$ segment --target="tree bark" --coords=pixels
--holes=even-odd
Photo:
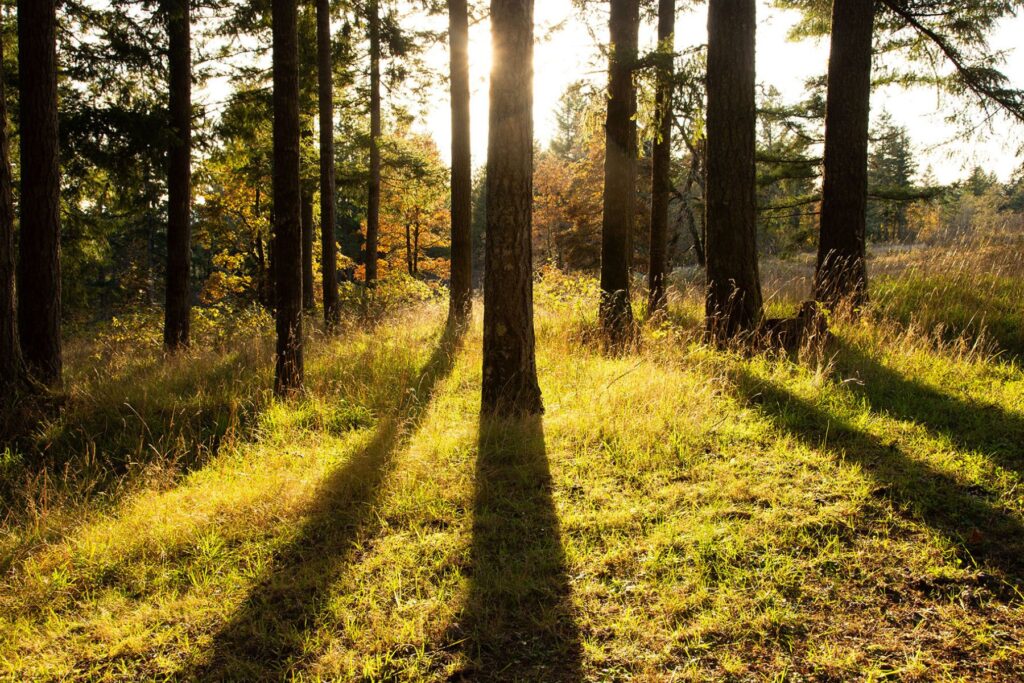
[[[18,336],[17,315],[17,302],[15,286],[15,271],[13,178],[11,169],[4,78],[0,68],[0,390],[8,389],[20,383],[24,377],[24,365]],[[2,32],[0,32],[0,63],[4,62]]]
[[[380,148],[381,126],[380,59],[381,58],[379,4],[378,0],[370,0],[369,5],[370,59],[371,64],[370,83],[370,111],[371,125],[370,158],[365,266],[365,277],[367,286],[373,286],[377,279],[377,264],[381,183],[381,169]]]
[[[533,307],[531,232],[532,212],[533,130],[533,0],[491,0],[493,62],[491,78],[486,190],[487,205],[485,267],[482,410],[485,415],[511,416],[543,413],[543,406],[536,373]]]
[[[610,29],[611,49],[606,127],[606,147],[602,234],[600,318],[604,332],[612,343],[619,343],[627,337],[633,322],[629,283],[631,239],[635,220],[637,144],[636,137],[636,96],[633,81],[633,70],[637,60],[639,20],[639,0],[611,0]]]
[[[466,0],[448,0],[449,18],[452,149],[451,184],[451,293],[449,319],[452,323],[461,324],[468,320],[472,304],[472,243],[471,232],[472,210],[472,181],[470,123],[470,93],[468,51],[468,13]]]
[[[708,24],[706,183],[706,240],[707,282],[706,325],[710,337],[720,343],[756,329],[762,315],[762,296],[759,278],[756,239],[755,119],[755,0],[710,0]]]
[[[336,208],[336,182],[334,140],[333,70],[330,19],[330,0],[317,0],[318,86],[319,120],[320,128],[320,190],[323,302],[325,321],[328,329],[334,328],[340,321],[340,307],[337,271]]]
[[[17,17],[19,45],[21,196],[20,246],[17,277],[18,299],[18,324],[22,352],[30,372],[41,382],[52,385],[60,384],[62,369],[61,334],[60,206],[60,169],[58,139],[56,30],[56,0],[19,0]]]
[[[659,65],[655,107],[659,120],[659,133],[653,149],[652,170],[652,199],[650,233],[650,261],[648,281],[649,291],[649,315],[666,307],[665,281],[667,264],[669,204],[671,192],[672,93],[673,89],[674,59],[675,0],[660,0],[658,21]]]
[[[873,29],[875,0],[848,0],[834,3],[828,76],[825,134],[823,196],[821,210],[818,261],[815,283],[815,298],[830,308],[846,302],[856,308],[865,302],[867,293],[866,252],[867,169]]]
[[[314,232],[313,189],[307,181],[301,184],[300,192],[301,210],[302,246],[302,293],[303,309],[308,312],[315,312],[316,305],[315,296],[314,269],[313,256]]]
[[[275,393],[284,396],[301,390],[303,385],[302,290],[302,241],[300,211],[300,159],[299,74],[296,0],[272,0],[273,57],[273,106],[274,110],[273,135],[274,246],[272,260],[276,283],[275,290],[277,303],[276,322],[277,341],[276,358]]]
[[[189,280],[191,260],[190,243],[191,197],[191,65],[189,0],[164,0],[169,42],[169,90],[170,142],[168,152],[168,214],[164,341],[166,349],[174,350],[187,346],[190,340],[190,287]]]

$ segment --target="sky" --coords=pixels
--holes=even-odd
[[[933,89],[906,90],[889,85],[872,96],[872,119],[887,110],[897,124],[907,126],[923,171],[930,166],[938,182],[951,183],[965,176],[977,164],[1006,180],[1022,162],[1017,152],[1024,139],[1024,127],[1000,120],[986,139],[966,139],[960,130],[944,121],[953,108],[964,104],[937,95]],[[607,27],[592,20],[590,29],[572,6],[572,0],[537,0],[535,7],[535,137],[545,146],[555,134],[554,114],[560,97],[570,83],[587,78],[602,86],[606,81],[606,66],[599,61],[592,29],[600,40],[606,40]],[[767,0],[758,3],[757,67],[759,83],[776,86],[788,103],[802,100],[806,78],[825,73],[829,51],[827,40],[791,42],[785,37],[798,18],[798,13],[770,8]],[[489,23],[485,19],[470,28],[471,114],[474,167],[484,164],[487,142],[487,90],[491,63]],[[1001,25],[991,41],[993,49],[1009,51],[1004,70],[1016,87],[1024,87],[1024,51],[1015,48],[1024,30],[1024,17],[1015,17]],[[434,136],[446,161],[450,155],[450,115],[448,95],[441,91],[432,99],[420,128]],[[676,50],[706,42],[706,5],[678,16]],[[448,58],[445,46],[437,46],[427,58],[443,71]],[[654,47],[654,26],[645,26],[641,35],[641,49]]]

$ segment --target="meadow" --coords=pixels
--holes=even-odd
[[[480,422],[480,316],[462,337],[444,332],[444,300],[392,305],[372,322],[352,316],[334,336],[316,330],[308,343],[307,392],[285,403],[272,398],[272,320],[263,312],[198,311],[194,347],[183,355],[164,356],[156,316],[143,314],[77,330],[67,347],[66,393],[48,405],[8,404],[3,429],[12,437],[0,458],[0,677],[9,680],[233,680],[812,681],[885,680],[1018,681],[1024,679],[1024,286],[1020,241],[955,248],[918,247],[873,254],[871,307],[859,320],[831,320],[834,337],[824,351],[788,355],[716,350],[702,341],[699,277],[677,272],[668,316],[646,322],[630,351],[608,355],[595,343],[597,283],[545,270],[536,286],[538,370],[546,407],[543,419]],[[769,311],[784,314],[806,296],[809,258],[762,263]]]

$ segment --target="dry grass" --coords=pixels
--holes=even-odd
[[[700,300],[682,288],[667,322],[646,328],[635,351],[610,358],[590,345],[596,297],[591,281],[548,277],[537,288],[540,380],[548,411],[543,420],[479,424],[479,321],[459,344],[441,337],[442,306],[427,304],[368,331],[312,339],[308,396],[292,404],[276,403],[267,393],[269,352],[259,320],[238,339],[169,363],[153,348],[138,349],[136,329],[118,338],[76,343],[67,407],[3,460],[3,502],[11,505],[0,533],[0,675],[13,680],[130,680],[172,678],[243,680],[1019,680],[1024,676],[1024,495],[1024,374],[1012,355],[1013,337],[991,332],[994,319],[1020,323],[1020,304],[985,311],[985,326],[936,329],[929,323],[958,310],[975,273],[987,272],[984,305],[1019,291],[1015,272],[993,267],[1004,252],[973,250],[928,287],[917,284],[914,263],[935,263],[930,252],[886,256],[874,264],[876,309],[862,323],[839,325],[836,343],[823,361],[718,353],[698,340]],[[781,292],[808,264],[765,268],[772,292]],[[806,296],[794,288],[773,298],[781,308]],[[97,352],[110,370],[95,371]]]

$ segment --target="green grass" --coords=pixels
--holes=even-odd
[[[953,339],[885,307],[919,289],[886,272],[877,309],[861,323],[839,325],[835,342],[822,360],[718,352],[700,343],[696,324],[701,302],[691,294],[675,298],[669,321],[648,327],[634,352],[604,356],[593,343],[594,284],[549,276],[538,287],[538,364],[547,411],[542,420],[479,422],[480,319],[463,340],[442,337],[443,305],[430,304],[389,317],[372,331],[350,326],[335,339],[315,335],[310,344],[307,397],[286,405],[269,396],[270,331],[257,320],[233,339],[167,361],[155,345],[138,346],[138,331],[72,345],[68,403],[0,460],[5,517],[0,532],[0,676],[13,680],[645,680],[1020,680],[1024,675],[1024,450],[1024,373],[1010,355],[993,355],[998,340],[979,345],[968,329]]]

